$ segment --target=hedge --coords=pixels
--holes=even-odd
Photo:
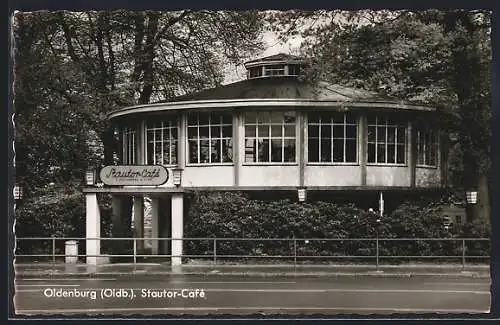
[[[328,202],[311,202],[299,203],[284,199],[272,201],[256,200],[250,199],[246,194],[231,192],[216,192],[212,193],[197,193],[191,198],[185,225],[185,237],[202,238],[335,238],[339,239],[360,238],[376,238],[378,233],[379,238],[450,238],[463,236],[474,237],[490,237],[486,227],[467,224],[457,233],[452,233],[444,229],[438,203],[423,200],[410,202],[405,202],[389,215],[381,217],[381,222],[377,223],[378,216],[361,209],[352,204],[340,205]],[[401,241],[380,241],[380,255],[415,256],[427,255],[438,256],[461,256],[461,241]],[[307,243],[299,239],[296,243],[297,254],[304,256],[374,256],[376,251],[375,241],[327,241],[311,240]],[[232,255],[278,256],[293,255],[294,241],[239,241],[219,240],[217,244],[217,255]],[[213,252],[213,240],[185,241],[185,254],[211,256]],[[468,255],[488,255],[488,243],[468,243]]]

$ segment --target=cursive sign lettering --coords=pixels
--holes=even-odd
[[[167,182],[169,174],[167,169],[162,166],[105,166],[100,173],[101,181],[107,185],[161,185]]]

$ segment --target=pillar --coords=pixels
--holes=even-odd
[[[155,197],[151,197],[151,237],[154,238],[158,238],[160,237],[159,226],[159,198]],[[151,253],[156,256],[159,252],[159,244],[158,240],[152,239],[151,242]]]
[[[86,263],[94,265],[98,264],[98,256],[96,256],[101,254],[100,249],[101,224],[100,213],[96,193],[86,193],[86,238],[95,238],[93,239],[86,239]]]
[[[183,252],[183,243],[181,239],[183,238],[183,197],[182,193],[174,193],[172,196],[171,206],[172,216],[172,223],[171,227],[172,231],[172,238],[171,253],[172,257],[171,262],[172,266],[177,266],[182,264],[182,257],[180,256]]]
[[[135,197],[133,199],[134,233],[134,238],[139,238],[144,239],[144,207],[143,196]],[[135,243],[137,243],[137,251],[144,252],[144,240],[139,240]]]
[[[368,147],[367,142],[368,144],[368,134],[367,117],[365,113],[362,113],[359,118],[358,140],[359,146],[359,150],[358,154],[361,171],[361,175],[360,186],[367,186],[367,165]]]

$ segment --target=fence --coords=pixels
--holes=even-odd
[[[224,259],[238,259],[243,260],[263,258],[277,260],[293,260],[293,264],[297,265],[300,261],[325,260],[372,260],[378,269],[381,260],[419,260],[423,259],[460,260],[464,269],[468,260],[480,260],[484,262],[489,260],[490,239],[486,238],[209,238],[88,238],[32,237],[16,238],[15,258],[19,260],[25,258],[49,258],[52,263],[57,263],[58,258],[65,258],[65,254],[60,253],[65,242],[71,240],[84,243],[78,247],[80,251],[85,251],[85,242],[100,239],[102,251],[109,251],[113,246],[126,254],[104,253],[97,256],[115,258],[131,258],[134,264],[141,258],[170,258],[174,257],[208,259],[215,265]],[[174,241],[183,241],[184,250],[194,247],[203,254],[183,254],[179,255],[146,253],[139,249],[147,242],[151,243],[156,242],[170,245]],[[20,244],[28,242],[38,242],[37,250],[49,250],[49,252],[32,254],[20,253],[24,250],[33,250],[33,245]],[[451,253],[434,255],[423,254],[422,251],[427,252],[431,251]],[[96,255],[77,254],[72,256],[80,258]],[[248,245],[234,245],[239,242],[244,243],[253,243],[253,249]],[[116,245],[120,242],[128,242],[128,245]],[[343,254],[336,253],[334,248],[340,249]],[[290,254],[282,254],[288,247]],[[407,254],[418,250],[420,254]],[[243,250],[247,250],[245,254],[239,253]],[[355,256],[352,252],[360,253]],[[475,253],[469,256],[468,252]],[[406,254],[393,254],[402,252]]]

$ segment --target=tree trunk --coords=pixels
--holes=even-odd
[[[491,224],[491,209],[488,177],[484,174],[480,174],[478,178],[477,187],[477,202],[472,208],[471,215],[474,220],[476,220]]]

